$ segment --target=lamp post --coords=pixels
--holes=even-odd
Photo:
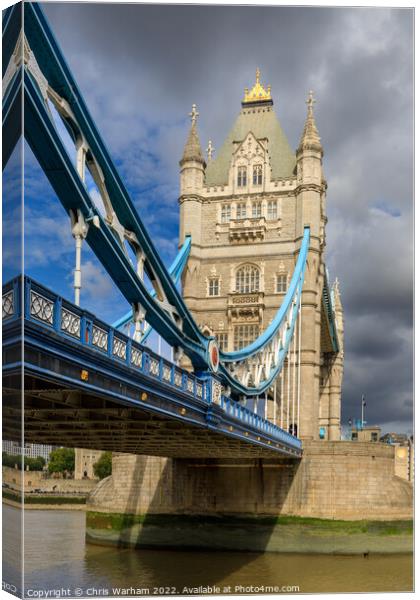
[[[364,419],[364,410],[366,406],[365,396],[366,395],[362,394],[361,399],[361,429],[365,428],[364,427],[365,422]]]

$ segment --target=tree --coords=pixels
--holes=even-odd
[[[55,473],[74,472],[75,466],[75,453],[74,449],[66,448],[58,448],[60,449],[53,450],[50,454],[50,459],[48,465],[48,469],[49,473]]]
[[[24,459],[24,468],[25,470],[29,469],[31,471],[42,471],[44,467],[46,462],[43,457],[30,458],[25,456]],[[2,464],[7,467],[14,468],[16,464],[20,471],[22,467],[22,457],[19,455],[10,455],[3,451],[2,456]]]
[[[26,457],[24,459],[24,463],[25,471],[28,467],[30,471],[42,471],[44,467],[46,462],[44,458],[39,456],[39,457],[34,458]]]
[[[7,467],[14,468],[16,464],[20,470],[21,466],[22,457],[20,456],[11,455],[3,451],[2,456],[2,464]]]
[[[112,452],[106,451],[108,452],[103,452],[97,462],[93,465],[94,475],[100,479],[104,479],[106,477],[110,476],[112,472]]]

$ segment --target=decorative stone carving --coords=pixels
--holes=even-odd
[[[234,243],[247,243],[259,241],[263,241],[264,240],[267,227],[265,217],[255,217],[257,218],[238,219],[240,220],[232,219],[229,223],[229,240]]]

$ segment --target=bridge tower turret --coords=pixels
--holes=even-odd
[[[306,275],[302,298],[302,321],[303,325],[302,346],[302,385],[303,403],[306,408],[302,415],[301,430],[302,438],[318,437],[318,427],[314,428],[321,414],[320,397],[321,357],[321,299],[325,270],[323,257],[325,222],[325,197],[326,183],[323,177],[322,163],[323,151],[319,134],[315,121],[313,108],[315,100],[311,90],[307,100],[307,115],[299,146],[296,152],[297,169],[296,194],[296,239],[301,236],[306,225],[310,225],[311,235],[311,242],[308,254]]]
[[[199,114],[194,103],[190,114],[191,120],[191,125],[187,140],[184,149],[183,155],[179,163],[180,167],[180,225],[181,229],[180,234],[181,245],[187,235],[191,235],[192,239],[192,245],[200,245],[201,231],[201,210],[202,198],[201,193],[203,188],[206,163],[203,156],[200,142],[197,130],[197,119]]]
[[[201,258],[202,234],[202,210],[203,198],[202,194],[204,182],[206,163],[202,151],[197,129],[197,119],[199,115],[196,105],[193,104],[191,114],[191,125],[180,163],[180,195],[179,199],[180,209],[180,228],[179,243],[183,244],[187,236],[191,236],[191,250],[187,268],[183,278],[184,297],[192,306],[194,302],[195,290],[198,283],[199,266]]]

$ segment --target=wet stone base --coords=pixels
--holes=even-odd
[[[413,552],[413,530],[412,521],[345,521],[291,517],[270,517],[250,518],[227,516],[210,518],[206,516],[135,515],[112,513],[86,512],[86,538],[89,543],[122,547],[175,549],[184,550],[188,549],[290,553],[329,554],[389,554]]]

